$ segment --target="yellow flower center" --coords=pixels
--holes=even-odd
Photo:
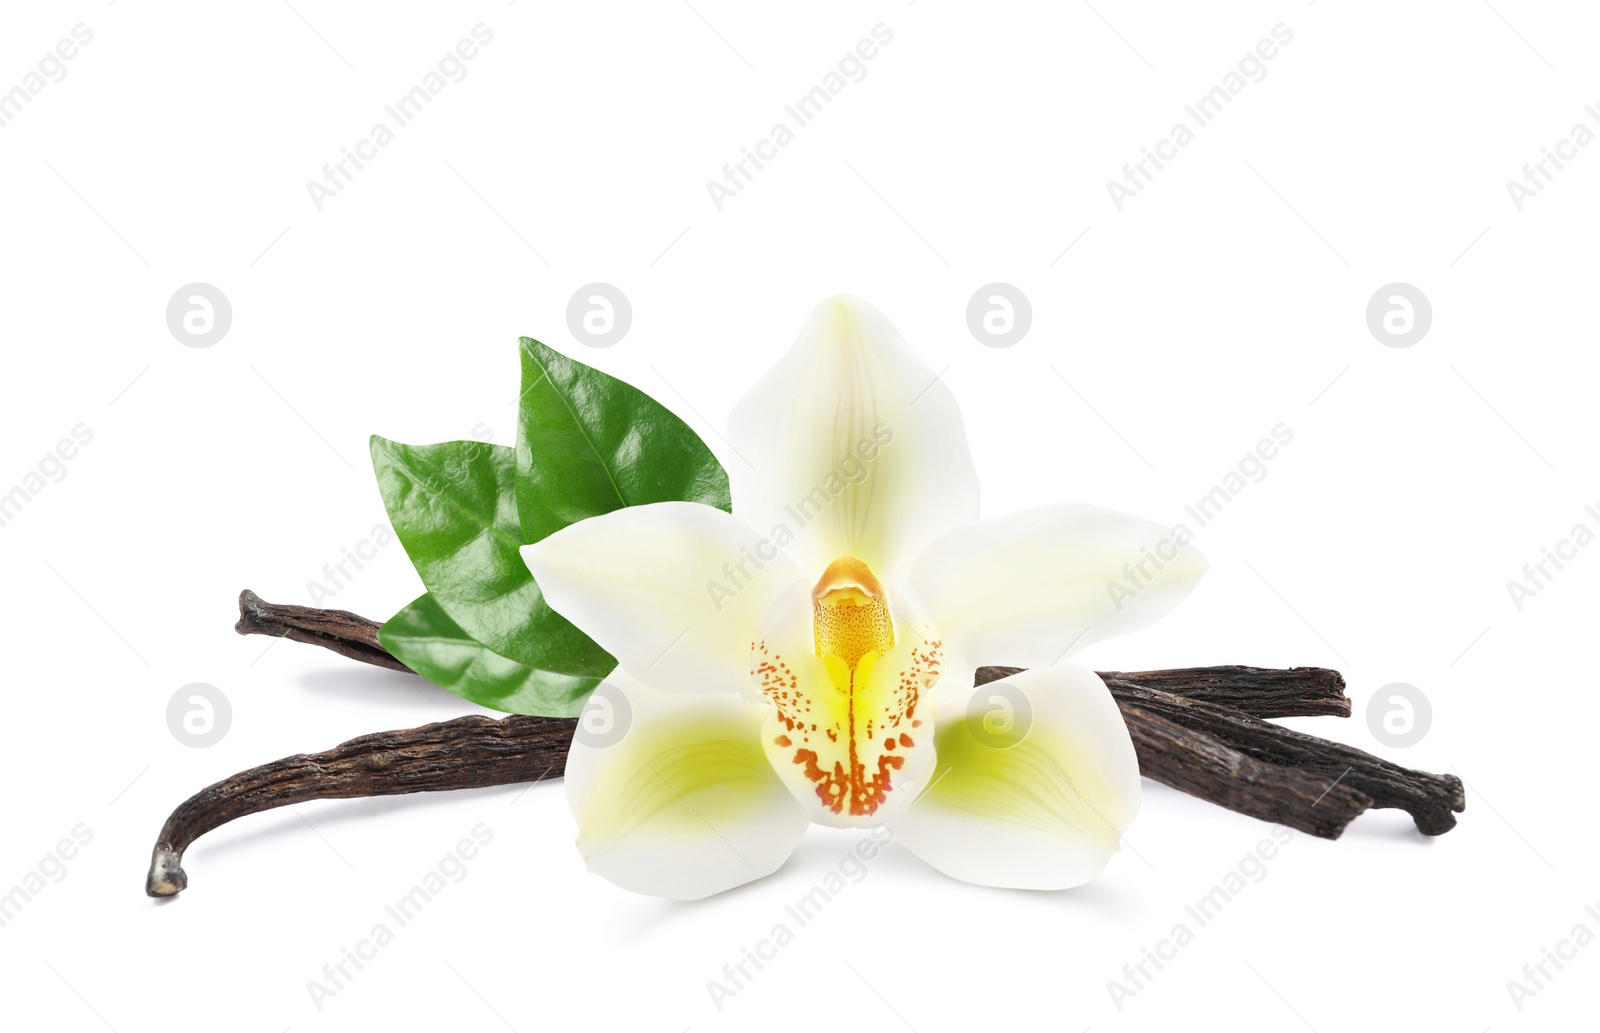
[[[878,659],[893,649],[895,640],[892,620],[882,584],[864,563],[853,557],[843,557],[832,562],[812,590],[816,655],[823,660],[831,680],[840,691],[849,694],[856,682],[865,683]]]

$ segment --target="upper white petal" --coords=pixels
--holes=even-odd
[[[1098,675],[1070,663],[1020,673],[978,688],[968,704],[939,708],[935,770],[927,791],[889,824],[899,841],[933,867],[955,878],[984,885],[1029,889],[1064,889],[1098,877],[1140,807],[1140,775],[1133,745],[1118,707]]]
[[[730,469],[736,512],[753,526],[776,537],[780,526],[797,538],[791,550],[807,577],[815,579],[834,558],[856,556],[882,575],[904,578],[917,551],[939,534],[978,515],[978,485],[958,404],[941,377],[917,356],[880,312],[858,299],[840,295],[816,306],[795,344],[734,409],[730,418],[730,443],[742,459]]]
[[[601,684],[584,711],[566,761],[565,779],[568,798],[579,827],[577,844],[589,868],[627,890],[676,899],[695,900],[770,874],[789,857],[809,823],[805,812],[775,774],[758,739],[765,708],[728,694],[666,694],[622,678]]]
[[[1158,524],[1109,509],[1084,505],[1057,505],[1019,512],[970,524],[942,536],[917,558],[910,581],[940,630],[952,659],[951,672],[978,665],[1046,667],[1091,643],[1143,627],[1164,615],[1188,594],[1209,567],[1188,538]]]
[[[780,591],[799,577],[795,564],[743,522],[713,507],[688,502],[670,502],[624,508],[578,522],[520,550],[549,604],[613,655],[625,671],[655,687],[671,691],[747,691],[749,648],[761,618]]]

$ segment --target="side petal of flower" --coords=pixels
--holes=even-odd
[[[785,527],[797,537],[793,550],[805,576],[815,579],[838,556],[855,556],[882,575],[903,578],[921,547],[946,530],[978,517],[978,484],[959,407],[945,381],[915,354],[881,313],[859,299],[841,295],[817,305],[796,343],[736,406],[730,417],[730,442],[743,460],[730,468],[737,513],[760,529]]]
[[[682,501],[625,508],[582,520],[522,549],[522,554],[550,605],[614,656],[625,671],[656,688],[680,692],[747,691],[747,651],[761,618],[778,593],[799,577],[795,564],[739,519],[712,507]]]
[[[771,874],[789,857],[809,823],[805,811],[774,773],[759,739],[765,708],[728,694],[683,694],[660,692],[622,679],[602,684],[583,714],[567,760],[565,778],[569,802],[579,827],[577,844],[589,868],[626,890],[681,900],[699,899]]]
[[[1140,775],[1131,739],[1112,696],[1095,672],[1067,664],[1027,671],[978,688],[973,706],[940,713],[936,741],[936,768],[927,791],[889,825],[901,843],[939,871],[963,881],[999,887],[1050,890],[1076,886],[1096,878],[1119,847],[1121,835],[1136,815],[1140,799]]]
[[[1046,667],[1094,642],[1141,628],[1165,615],[1192,590],[1209,566],[1186,534],[1115,510],[1085,505],[1057,505],[1023,511],[966,525],[942,536],[917,558],[910,581],[943,635],[950,660],[945,686],[969,685],[972,664]]]

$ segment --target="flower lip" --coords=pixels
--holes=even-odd
[[[769,610],[751,646],[750,671],[769,714],[762,731],[768,758],[788,787],[818,823],[838,827],[857,827],[886,822],[916,799],[933,765],[933,726],[918,706],[923,693],[937,680],[943,645],[911,592],[891,577],[880,578],[856,558],[844,557],[818,585],[795,581]]]

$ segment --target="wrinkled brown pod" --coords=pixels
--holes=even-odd
[[[1409,770],[1350,747],[1273,725],[1265,717],[1350,715],[1340,674],[1321,668],[1271,669],[1229,666],[1137,672],[1101,672],[1127,722],[1144,776],[1233,810],[1325,838],[1337,838],[1352,819],[1373,806],[1407,809],[1421,831],[1435,836],[1451,828],[1466,802],[1459,778]],[[319,754],[293,756],[245,771],[206,788],[179,807],[164,825],[153,853],[146,891],[153,896],[172,896],[187,886],[182,854],[197,837],[238,817],[307,800],[400,794],[537,781],[561,775],[575,724],[574,719],[474,716],[415,728],[363,736]],[[393,669],[407,669],[377,642],[377,623],[347,612],[268,604],[249,591],[242,594],[239,633],[277,635],[328,648],[346,656]],[[976,672],[978,686],[1016,672],[1017,668],[985,667]]]

